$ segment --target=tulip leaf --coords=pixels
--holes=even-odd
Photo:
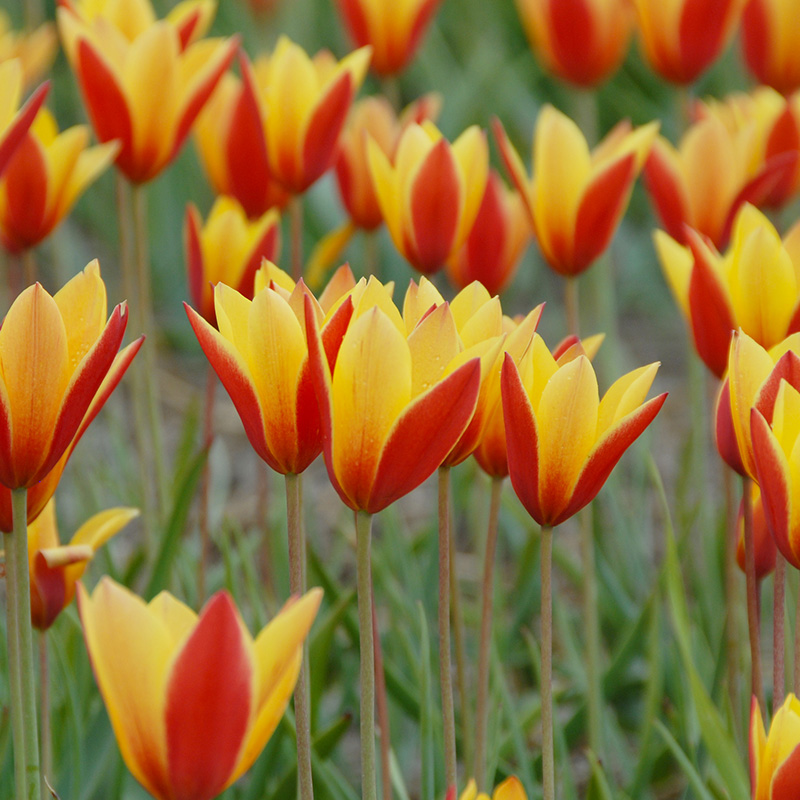
[[[700,800],[714,800],[714,797],[706,787],[702,779],[693,765],[692,762],[666,727],[659,720],[655,720],[654,725],[655,729],[665,742],[668,748],[686,775],[690,784]]]

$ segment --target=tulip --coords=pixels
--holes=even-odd
[[[372,47],[373,53],[371,66],[379,76],[393,75],[403,70],[411,60],[420,44],[425,32],[442,0],[411,0],[395,5],[389,5],[381,0],[337,0],[337,6],[350,35],[355,44],[360,47],[367,45]]]
[[[645,55],[651,67],[664,79],[680,85],[691,84],[711,65],[725,47],[732,36],[737,25],[744,0],[681,0],[665,3],[661,0],[633,0],[638,14],[639,32]]]
[[[49,87],[46,83],[37,89],[25,105],[18,111],[23,85],[23,73],[19,58],[0,63],[0,176],[6,168],[10,159],[26,134],[44,101]]]
[[[0,10],[0,63],[19,58],[22,74],[22,86],[28,89],[44,77],[50,68],[56,56],[58,45],[55,28],[52,23],[45,23],[29,33],[21,33],[13,30],[10,19],[4,11]]]
[[[132,4],[107,3],[95,17],[85,14],[79,5],[68,2],[58,9],[58,23],[66,54],[76,75],[88,113],[98,139],[103,142],[119,139],[122,145],[115,163],[132,183],[144,183],[158,175],[178,154],[198,114],[232,60],[237,46],[237,38],[195,40],[201,12],[195,8],[192,25],[182,16],[177,20],[154,20],[151,7],[140,0]]]
[[[574,276],[585,270],[608,246],[627,206],[633,183],[647,156],[658,129],[657,122],[634,129],[626,122],[618,124],[592,152],[575,122],[547,104],[540,113],[536,126],[533,143],[534,176],[529,179],[522,162],[499,122],[495,122],[495,132],[506,168],[526,204],[541,251],[551,268],[565,276]]]
[[[31,610],[33,626],[42,631],[47,630],[64,608],[68,606],[75,594],[75,587],[98,548],[118,532],[130,521],[139,515],[139,510],[130,508],[113,508],[94,515],[79,528],[67,545],[60,544],[55,511],[55,500],[51,499],[36,520],[28,527],[28,552],[31,589]]]
[[[204,225],[196,207],[191,203],[187,208],[184,231],[189,290],[192,303],[197,307],[201,316],[213,326],[215,322],[213,285],[223,283],[233,288],[248,299],[253,299],[255,275],[264,260],[275,261],[280,245],[280,219],[277,210],[270,210],[257,220],[249,221],[238,203],[230,198],[221,197],[216,200],[207,220]]]
[[[751,486],[751,504],[753,520],[753,533],[755,564],[755,574],[757,581],[761,581],[775,570],[777,551],[775,541],[769,530],[759,487],[754,482]],[[744,525],[744,499],[739,506],[736,524],[736,534],[737,538],[736,559],[738,565],[742,572],[746,572]]]
[[[472,228],[462,248],[448,259],[446,269],[449,280],[459,288],[464,288],[474,281],[482,283],[491,294],[500,294],[513,279],[517,267],[531,237],[529,218],[523,202],[518,192],[506,188],[496,171],[491,171],[480,207]]]
[[[770,220],[753,206],[745,204],[737,215],[734,225],[732,243],[723,257],[692,228],[684,231],[689,246],[683,246],[661,231],[655,232],[655,245],[667,280],[689,324],[698,354],[715,376],[721,378],[727,370],[731,333],[739,327],[766,349],[771,348],[800,327],[800,225],[795,226],[782,241]]]
[[[742,45],[745,63],[759,83],[773,87],[780,92],[787,95],[800,87],[800,58],[798,54],[800,46],[794,13],[796,8],[783,0],[748,0],[743,12],[741,30]]]
[[[233,783],[252,765],[280,720],[296,682],[300,666],[302,646],[319,607],[322,591],[314,589],[301,598],[290,601],[253,641],[227,591],[219,592],[208,601],[199,616],[165,591],[148,604],[109,578],[103,578],[91,595],[79,584],[78,593],[79,609],[89,656],[125,763],[147,792],[159,800],[211,800]]]
[[[800,702],[793,694],[789,694],[783,704],[775,714],[767,734],[764,727],[761,711],[755,699],[751,705],[750,740],[751,792],[753,800],[792,800],[800,794],[800,713]]]
[[[460,248],[470,231],[479,210],[488,175],[488,149],[484,133],[474,126],[469,128],[451,145],[431,122],[409,125],[403,133],[393,163],[373,140],[368,143],[369,164],[379,204],[395,246],[414,268],[427,275],[439,270],[449,257]]]
[[[514,489],[528,512],[541,525],[554,527],[575,514],[596,496],[624,452],[654,419],[666,398],[666,393],[643,402],[659,367],[656,363],[637,369],[618,379],[599,401],[595,372],[588,358],[582,354],[562,364],[557,363],[539,336],[535,336],[519,367],[510,355],[506,355],[502,375],[502,400],[506,431],[509,472]]]
[[[516,0],[517,9],[532,47],[548,71],[580,87],[593,87],[609,78],[618,68],[626,55],[633,26],[632,9],[625,0]]]
[[[517,777],[512,775],[496,786],[491,796],[491,800],[527,800],[527,795],[523,786]],[[483,792],[478,792],[477,786],[474,779],[470,779],[465,789],[459,797],[459,800],[489,800],[489,795]]]
[[[53,116],[43,107],[12,157],[0,182],[0,237],[8,250],[18,252],[33,247],[46,238],[69,212],[82,193],[112,162],[118,150],[117,142],[88,148],[89,130],[87,126],[79,125],[59,133]]]

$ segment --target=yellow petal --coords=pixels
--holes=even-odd
[[[651,386],[659,367],[659,363],[653,363],[632,371],[615,381],[603,397],[600,404],[598,415],[597,439],[611,426],[638,408],[644,401]]]
[[[412,365],[412,385],[411,396],[415,397],[429,389],[442,378],[446,368],[459,352],[459,338],[454,319],[448,304],[444,302],[418,324],[408,337],[408,345],[411,353]]]

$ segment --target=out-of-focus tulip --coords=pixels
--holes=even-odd
[[[683,246],[659,230],[655,235],[656,249],[668,283],[690,327],[696,349],[700,357],[716,377],[721,378],[727,370],[731,336],[738,327],[768,350],[800,327],[800,225],[795,226],[782,241],[774,227],[764,215],[747,203],[737,215],[731,245],[724,256],[692,229],[686,229],[687,246]]]
[[[797,153],[787,149],[782,135],[776,139],[769,156],[758,136],[756,125],[731,126],[713,113],[702,117],[689,128],[676,150],[664,137],[657,138],[644,169],[645,183],[658,216],[669,235],[685,244],[687,225],[710,239],[718,249],[726,246],[736,214],[745,201],[757,206],[764,205],[784,183],[794,181],[797,167]]]
[[[252,765],[281,719],[296,682],[302,659],[302,646],[318,610],[322,592],[318,588],[288,603],[253,641],[227,591],[215,594],[198,615],[165,591],[148,603],[105,577],[90,596],[79,583],[78,600],[84,635],[96,678],[125,764],[139,782],[156,800],[211,800],[233,783]]]
[[[511,355],[505,357],[502,375],[502,396],[507,445],[509,473],[515,491],[528,512],[541,525],[556,526],[576,513],[594,498],[625,451],[653,420],[666,398],[666,393],[644,402],[658,368],[656,363],[635,370],[618,379],[600,401],[594,370],[588,358],[581,354],[563,364],[557,363],[539,336],[535,335],[518,368]]]
[[[800,36],[796,23],[796,8],[793,3],[782,0],[748,0],[742,16],[741,33],[742,45],[745,63],[758,82],[772,87],[787,95],[800,87]]]
[[[425,274],[432,274],[443,266],[450,255],[459,249],[468,236],[480,207],[488,175],[488,150],[485,134],[476,127],[470,127],[451,145],[431,122],[427,121],[420,125],[411,123],[402,134],[393,163],[375,141],[368,142],[368,159],[379,204],[395,246],[414,268]]]
[[[229,394],[243,422],[249,441],[260,457],[273,469],[282,474],[301,474],[319,454],[322,448],[320,420],[308,357],[304,296],[308,295],[320,324],[326,353],[334,361],[353,307],[343,303],[326,321],[324,309],[313,297],[302,281],[296,285],[273,265],[268,264],[251,300],[223,283],[216,284],[214,295],[217,330],[188,305],[184,304],[191,324],[203,350]]]
[[[464,288],[474,281],[479,281],[492,294],[500,294],[511,281],[532,234],[527,210],[518,192],[505,187],[499,175],[492,170],[487,181],[483,199],[471,230],[463,246],[447,260],[446,270],[448,277],[457,288]]]
[[[57,53],[58,43],[55,26],[48,22],[28,33],[23,33],[13,30],[9,16],[0,9],[0,63],[13,59],[19,59],[22,71],[22,80],[23,88],[28,89],[43,78],[51,67]]]
[[[117,369],[115,363],[127,321],[127,307],[123,302],[106,318],[106,292],[97,261],[93,261],[52,297],[38,283],[22,292],[13,303],[0,328],[0,481],[8,489],[30,488],[46,477],[81,431],[96,396],[104,392],[104,380]]]
[[[676,0],[670,3],[659,0],[633,0],[638,13],[639,33],[645,55],[652,69],[665,79],[675,84],[686,85],[695,81],[716,59],[727,45],[738,23],[744,0]]]
[[[528,177],[522,161],[498,120],[494,128],[506,168],[527,206],[539,246],[549,265],[561,275],[572,276],[581,273],[607,248],[626,209],[634,181],[647,157],[658,130],[657,122],[634,129],[626,122],[619,123],[591,153],[586,140],[574,121],[547,104],[539,114],[533,138],[534,177]]]
[[[581,87],[591,87],[603,82],[617,70],[626,55],[634,22],[633,12],[628,0],[517,0],[516,5],[532,47],[547,69],[558,76]]]
[[[112,162],[119,148],[116,142],[88,148],[89,130],[85,125],[75,126],[59,133],[55,120],[47,109],[42,108],[11,159],[0,181],[0,238],[6,248],[12,252],[18,252],[33,247],[46,238],[70,211],[83,192]]]
[[[517,777],[512,775],[506,779],[495,788],[491,796],[491,800],[527,800],[527,795],[523,786]],[[478,792],[476,783],[474,779],[470,779],[465,789],[459,797],[459,800],[489,800],[489,795],[483,792]]]
[[[195,39],[201,22],[205,25],[208,3],[190,4],[175,19],[155,20],[149,2],[142,0],[133,3],[105,2],[92,15],[89,3],[74,4],[68,0],[58,11],[58,23],[65,51],[78,81],[88,114],[99,142],[120,140],[121,147],[115,164],[133,183],[143,183],[157,176],[178,154],[197,116],[232,60],[237,46],[237,39]]]
[[[23,74],[20,59],[13,59],[0,64],[0,175],[4,172],[10,159],[20,144],[35,118],[45,99],[49,86],[45,84],[38,88],[23,107],[19,108],[23,87]]]
[[[767,736],[758,702],[754,697],[751,706],[750,741],[751,800],[793,800],[800,795],[800,701],[790,692],[782,706],[775,714]]]
[[[727,377],[722,381],[715,403],[715,441],[719,455],[728,466],[744,478],[747,474],[743,464],[733,423],[730,398],[730,384]]]
[[[189,291],[191,301],[201,316],[213,326],[216,322],[214,307],[214,286],[221,282],[234,289],[249,300],[253,298],[255,275],[264,258],[272,262],[276,260],[280,246],[280,218],[277,210],[270,210],[260,218],[250,222],[239,204],[231,198],[218,197],[205,224],[194,204],[187,205],[184,232]]]
[[[51,499],[37,518],[28,528],[28,552],[31,593],[31,614],[33,627],[43,631],[49,628],[63,609],[67,607],[75,595],[75,587],[98,548],[118,532],[130,521],[139,515],[139,510],[130,508],[113,508],[94,515],[79,528],[67,545],[60,544],[55,511],[55,500]]]
[[[767,577],[775,568],[777,550],[774,539],[769,529],[766,518],[760,490],[757,484],[751,481],[750,485],[753,522],[753,532],[756,580],[760,581]],[[737,543],[736,556],[737,563],[742,572],[746,572],[745,559],[744,524],[744,500],[742,500],[739,507],[736,526]]]
[[[414,489],[438,468],[463,434],[474,413],[480,385],[481,358],[458,352],[456,327],[448,303],[435,308],[409,332],[388,291],[373,276],[359,297],[354,291],[345,301],[352,304],[353,314],[332,370],[310,297],[306,299],[306,324],[309,329],[309,356],[322,419],[323,447],[329,478],[346,506],[373,515]]]
[[[370,45],[373,51],[371,66],[378,75],[385,76],[396,74],[404,69],[411,60],[420,44],[426,29],[442,0],[409,0],[396,4],[388,4],[382,0],[337,0],[338,8],[353,41],[359,47]]]

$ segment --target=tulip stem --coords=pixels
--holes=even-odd
[[[38,279],[38,272],[36,258],[33,248],[26,248],[22,253],[21,259],[22,259],[24,283],[27,286],[33,285]]]
[[[359,625],[360,657],[360,689],[361,693],[360,714],[362,800],[377,800],[375,745],[375,693],[374,650],[372,620],[371,537],[372,515],[363,511],[357,511],[356,517],[357,563],[357,590]]]
[[[382,650],[378,626],[378,622],[373,591],[371,595],[372,621],[374,648],[374,661],[376,689],[376,701],[380,739],[381,777],[382,789],[381,800],[392,800],[390,761],[390,729],[385,677],[383,665]]]
[[[49,664],[47,635],[46,631],[40,631],[38,636],[39,642],[39,669],[40,687],[41,739],[42,773],[45,779],[54,782],[53,767],[52,734],[51,727]],[[52,796],[44,781],[41,790],[42,800],[51,800]]]
[[[292,275],[295,281],[299,281],[303,273],[303,200],[302,195],[293,195],[289,204],[290,225],[291,237],[291,253]]]
[[[541,534],[541,704],[543,779],[543,800],[554,800],[555,789],[552,677],[552,586],[551,582],[552,572],[552,527],[542,525]]]
[[[734,471],[725,465],[723,469],[723,479],[725,495],[725,569],[726,625],[726,653],[728,690],[732,709],[740,708],[738,701],[740,684],[739,653],[739,620],[740,598],[738,586],[739,578],[736,557],[738,542],[738,511],[735,504],[733,480]],[[738,713],[734,718],[740,723]]]
[[[40,800],[39,745],[37,727],[36,693],[31,618],[27,520],[27,489],[12,489],[13,532],[4,534],[6,561],[9,681],[11,697],[16,789],[15,794],[16,800]]]
[[[773,578],[774,582],[773,630],[773,715],[783,703],[785,692],[785,585],[786,561],[782,554],[778,551]]]
[[[794,654],[793,677],[793,688],[795,696],[800,697],[800,588],[798,588],[796,605],[795,626]]]
[[[570,276],[566,278],[565,287],[565,311],[568,334],[579,336],[579,304],[578,279],[574,276]]]
[[[200,541],[200,552],[197,576],[197,597],[198,605],[202,605],[205,599],[206,591],[206,570],[210,540],[209,531],[209,502],[211,482],[211,473],[210,458],[206,457],[203,469],[201,501],[199,519]],[[213,423],[216,383],[216,375],[210,364],[207,371],[207,378],[205,398],[204,429],[204,434],[203,438],[204,446],[209,454],[214,438],[214,428]]]
[[[745,565],[747,600],[748,622],[751,658],[751,695],[756,697],[762,714],[765,714],[765,705],[761,672],[758,597],[758,587],[755,569],[755,556],[753,518],[751,495],[751,480],[748,476],[743,481],[743,506],[745,550]]]
[[[483,792],[486,788],[486,743],[488,723],[489,661],[491,641],[493,602],[493,580],[495,555],[499,524],[499,516],[503,482],[503,478],[494,477],[492,483],[489,520],[487,534],[481,594],[482,599],[479,647],[475,750],[475,778],[478,790]]]
[[[301,800],[313,800],[309,668],[308,645],[304,642],[302,664],[294,694],[298,766],[298,795]],[[290,570],[290,587],[293,595],[302,596],[306,590],[305,561],[305,546],[302,515],[302,490],[301,475],[288,472],[285,476]]]
[[[450,467],[444,466],[438,469],[439,484],[438,507],[439,541],[439,586],[438,611],[440,678],[442,710],[446,788],[457,787],[457,770],[455,724],[452,676],[450,632],[450,520],[449,509],[450,487]]]
[[[591,505],[581,513],[579,518],[581,541],[581,553],[583,565],[583,610],[587,641],[587,666],[588,734],[589,747],[598,758],[602,760],[601,714],[602,716],[600,669],[600,632],[597,579],[595,561],[595,545]]]

